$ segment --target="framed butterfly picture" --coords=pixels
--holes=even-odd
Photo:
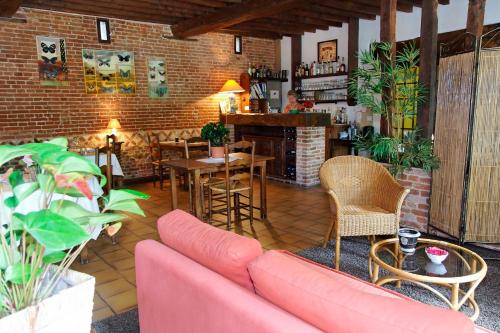
[[[37,60],[40,83],[43,86],[67,86],[69,85],[66,48],[65,40],[64,38],[37,36],[36,38],[37,54]]]
[[[164,58],[149,58],[147,62],[148,84],[148,91],[149,97],[154,98],[166,98],[168,95],[168,90],[166,68],[166,63]]]
[[[85,88],[87,94],[117,94],[130,95],[135,94],[136,88],[135,75],[134,56],[133,52],[123,51],[95,50],[89,49],[83,49],[82,54],[83,68],[84,72]]]

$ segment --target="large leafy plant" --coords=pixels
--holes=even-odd
[[[59,138],[43,143],[33,143],[15,146],[9,145],[0,145],[0,168],[6,169],[6,165],[13,165],[20,157],[29,162],[25,169],[11,168],[1,176],[0,191],[0,317],[38,303],[50,295],[62,277],[90,239],[89,230],[97,226],[103,226],[111,236],[121,228],[121,220],[127,217],[122,212],[145,215],[135,200],[149,198],[145,194],[130,190],[111,190],[109,194],[102,198],[103,207],[100,212],[89,211],[74,202],[73,198],[84,197],[91,199],[93,195],[88,185],[88,178],[99,177],[101,187],[107,182],[99,167],[86,158],[67,150],[67,139]],[[33,200],[34,195],[41,200],[37,204],[39,208],[26,214],[16,213],[16,208],[26,200]]]
[[[201,137],[206,140],[209,140],[212,146],[219,147],[223,146],[229,133],[229,131],[222,122],[214,123],[216,122],[209,122],[202,128],[201,133]]]
[[[411,43],[405,46],[402,51],[398,52],[393,61],[392,56],[393,43],[384,42],[380,43],[372,43],[368,50],[362,51],[359,55],[360,67],[354,72],[354,76],[350,79],[348,87],[350,94],[356,98],[359,104],[386,118],[386,130],[387,136],[379,134],[358,137],[355,141],[356,149],[368,151],[373,160],[390,163],[390,170],[392,174],[396,175],[412,167],[422,168],[428,172],[439,167],[439,160],[433,153],[433,146],[432,141],[421,136],[419,129],[403,134],[403,126],[405,118],[415,116],[419,105],[426,101],[427,89],[418,80],[419,50]]]

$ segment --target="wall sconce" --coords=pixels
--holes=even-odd
[[[97,25],[98,41],[101,43],[111,43],[110,31],[110,27],[109,20],[107,19],[101,18],[97,18],[96,23],[97,21]]]
[[[109,121],[107,128],[112,130],[112,135],[116,135],[117,133],[117,129],[121,129],[121,125],[118,120],[119,119],[113,118]]]
[[[237,54],[242,54],[242,36],[234,36],[234,53]]]

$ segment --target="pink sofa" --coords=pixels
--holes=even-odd
[[[260,245],[257,241],[212,227],[177,209],[158,220],[159,233],[163,243],[147,240],[138,243],[135,252],[137,289],[140,327],[141,333],[222,333],[226,332],[257,333],[368,332],[441,332],[464,333],[489,331],[473,326],[465,316],[459,313],[422,304],[397,293],[388,291],[345,274],[301,259],[291,254],[275,251],[262,252]],[[419,321],[409,323],[408,318],[414,318]],[[393,307],[397,311],[385,311]]]

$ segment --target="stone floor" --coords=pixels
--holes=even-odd
[[[96,277],[96,289],[94,304],[93,320],[96,321],[128,310],[136,306],[135,271],[134,266],[134,250],[136,242],[146,239],[159,239],[156,229],[156,222],[159,217],[171,210],[170,190],[167,185],[163,191],[149,183],[130,187],[149,194],[151,198],[141,204],[147,217],[133,217],[126,221],[123,228],[119,234],[118,244],[113,245],[110,239],[102,236],[89,244],[89,256],[90,262],[84,265],[78,263],[74,264],[74,269],[91,274]],[[319,245],[327,228],[329,220],[329,211],[327,195],[318,187],[312,188],[303,188],[271,181],[268,184],[268,221],[255,221],[252,228],[247,221],[243,221],[241,225],[233,225],[232,230],[240,234],[258,239],[264,248],[269,249],[279,248],[288,250],[292,252]],[[179,208],[186,210],[188,205],[187,192],[180,192],[179,203]],[[224,218],[216,215],[214,224],[225,229]],[[255,199],[258,203],[258,192]]]

